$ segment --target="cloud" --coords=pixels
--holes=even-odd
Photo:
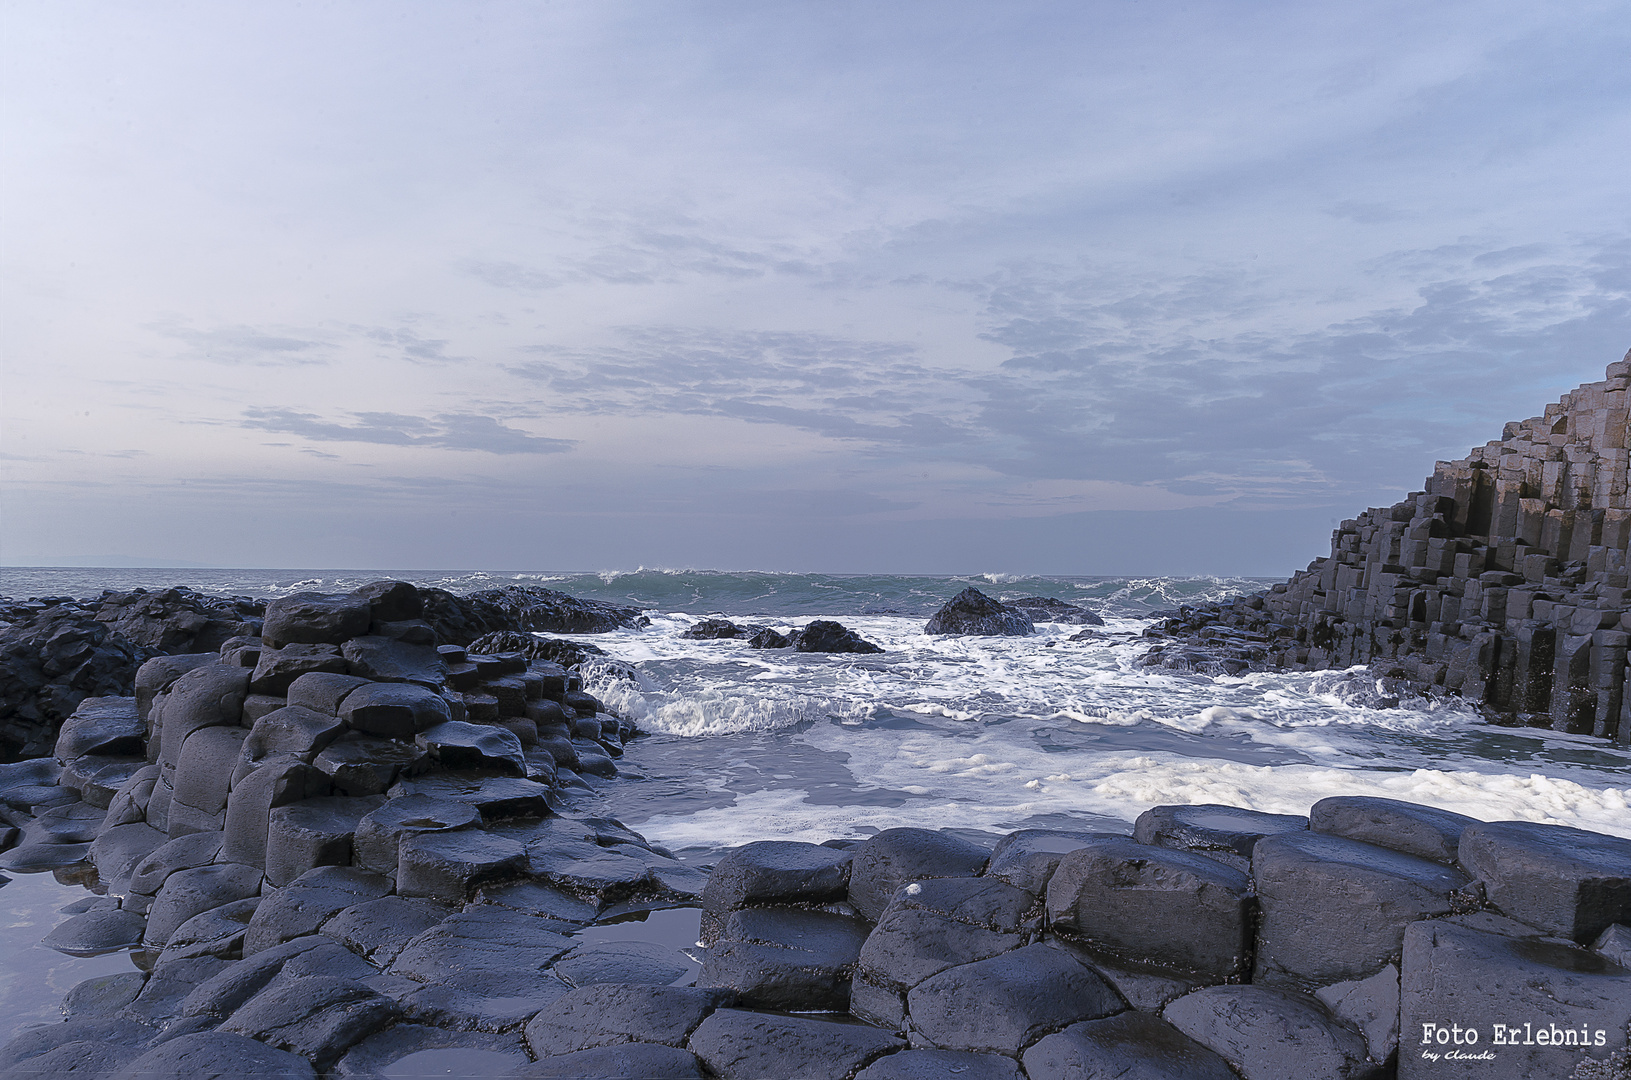
[[[312,441],[351,442],[486,452],[499,455],[561,453],[573,447],[573,441],[533,436],[503,425],[490,416],[462,413],[440,414],[431,419],[392,413],[370,412],[350,414],[354,422],[346,423],[324,420],[313,414],[290,409],[252,408],[244,411],[243,427],[299,436]]]
[[[361,331],[368,339],[395,348],[402,359],[421,364],[436,364],[461,362],[470,357],[451,355],[447,353],[448,340],[423,338],[409,328],[369,328]]]
[[[195,358],[224,364],[266,366],[297,366],[331,363],[334,343],[320,332],[284,327],[258,327],[241,324],[200,329],[167,322],[151,324],[147,327],[161,336],[187,344]]]

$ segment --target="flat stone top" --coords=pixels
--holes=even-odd
[[[1462,832],[1461,849],[1465,856],[1473,845],[1503,847],[1521,850],[1527,858],[1537,858],[1568,865],[1572,870],[1617,877],[1631,877],[1631,840],[1564,826],[1521,821],[1475,822]]]
[[[1244,892],[1249,884],[1248,875],[1202,854],[1141,843],[1129,837],[1105,836],[1086,841],[1063,857],[1056,878],[1070,873],[1070,868],[1088,864],[1150,865],[1189,874],[1203,881],[1236,892]],[[1107,884],[1137,886],[1134,880],[1123,881],[1121,875],[1112,875]]]
[[[1356,870],[1410,880],[1430,889],[1445,891],[1459,889],[1468,880],[1459,870],[1419,857],[1351,839],[1308,832],[1299,832],[1266,837],[1255,847],[1252,861],[1254,876],[1291,866],[1317,867],[1346,866]]]

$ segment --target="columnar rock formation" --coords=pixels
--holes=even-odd
[[[1331,554],[1261,595],[1181,611],[1153,630],[1152,636],[1174,636],[1188,643],[1161,646],[1151,658],[1171,665],[1215,660],[1236,671],[1252,665],[1307,669],[1364,665],[1422,688],[1440,687],[1481,705],[1493,718],[1631,742],[1631,704],[1625,693],[1631,609],[1627,601],[1627,547],[1631,540],[1631,487],[1628,483],[1631,356],[1626,359],[1609,366],[1605,380],[1581,386],[1534,418],[1508,424],[1502,436],[1459,460],[1438,463],[1423,490],[1388,508],[1371,508],[1334,531]]]

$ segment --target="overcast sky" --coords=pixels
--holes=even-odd
[[[0,2],[3,181],[0,563],[25,566],[119,557],[231,566],[600,569],[652,566],[823,571],[1284,574],[1325,552],[1334,521],[1417,489],[1435,459],[1457,457],[1617,361],[1631,344],[1631,25],[1624,3],[732,2],[153,3]]]

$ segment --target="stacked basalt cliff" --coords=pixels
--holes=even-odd
[[[1150,637],[1179,639],[1152,650],[1149,661],[1174,666],[1215,663],[1232,672],[1257,667],[1313,669],[1362,665],[1421,689],[1441,688],[1482,706],[1492,718],[1631,742],[1631,702],[1625,693],[1631,610],[1628,600],[1627,547],[1631,540],[1631,485],[1628,481],[1631,361],[1610,364],[1604,381],[1582,385],[1534,418],[1508,424],[1502,436],[1457,461],[1438,462],[1423,491],[1341,523],[1333,536],[1331,554],[1262,594],[1182,609],[1149,630]]]

